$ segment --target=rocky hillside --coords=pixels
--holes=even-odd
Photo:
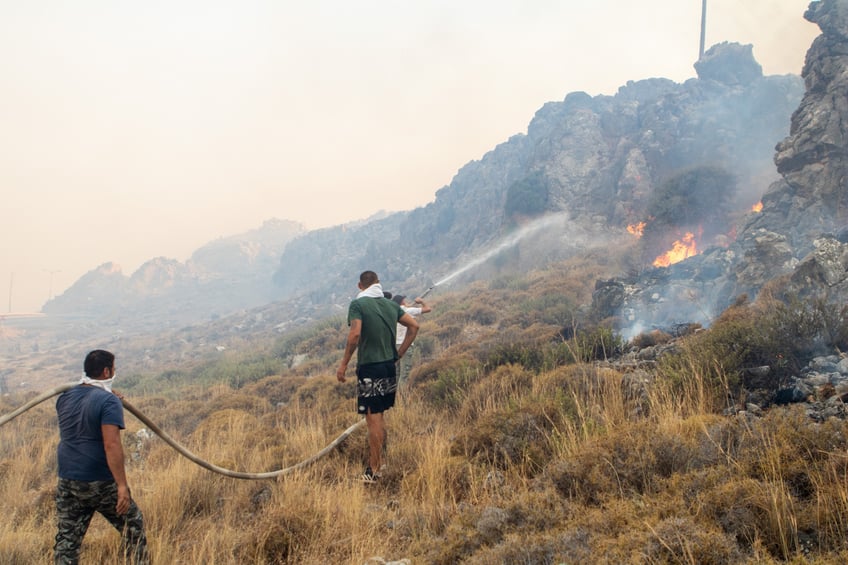
[[[438,191],[434,201],[425,207],[307,233],[291,222],[270,222],[254,232],[214,242],[198,250],[187,263],[164,258],[152,259],[128,277],[112,263],[97,267],[43,308],[51,316],[98,316],[124,326],[141,322],[145,326],[194,323],[277,300],[343,303],[349,298],[356,275],[366,267],[378,271],[386,284],[410,294],[428,287],[504,241],[537,218],[556,214],[560,222],[542,224],[535,234],[547,236],[532,249],[496,258],[501,270],[525,270],[594,245],[607,245],[630,225],[646,222],[644,256],[634,258],[633,270],[640,271],[685,231],[698,231],[702,247],[727,236],[740,214],[756,203],[777,174],[772,161],[774,144],[788,133],[789,117],[801,99],[804,85],[797,76],[764,76],[748,45],[725,43],[712,47],[695,66],[698,77],[679,84],[661,77],[628,82],[613,96],[590,96],[579,91],[567,95],[563,101],[546,103],[531,120],[526,133],[516,135],[458,171],[451,184]],[[711,171],[712,184],[707,183],[698,197],[669,208],[659,195],[661,187],[698,168]],[[486,269],[468,276],[490,274]]]
[[[595,303],[601,315],[621,315],[631,334],[646,328],[686,321],[706,322],[728,306],[742,293],[753,299],[770,280],[783,296],[813,297],[839,306],[848,302],[848,134],[845,124],[848,120],[848,3],[843,0],[812,2],[804,17],[819,26],[822,32],[808,51],[803,72],[806,91],[798,107],[792,115],[789,135],[777,144],[774,160],[779,177],[764,193],[761,212],[747,214],[740,225],[737,238],[726,246],[709,247],[703,253],[667,268],[649,270],[636,277],[598,283]]]
[[[300,224],[281,220],[269,220],[259,228],[239,235],[218,239],[196,250],[186,263],[162,257],[151,259],[127,277],[118,265],[110,263],[99,266],[82,277],[65,292],[47,303],[42,310],[50,316],[109,320],[114,325],[148,329],[197,323],[268,303],[275,297],[271,279],[286,244],[305,230]]]
[[[733,230],[734,221],[757,202],[777,175],[772,161],[775,143],[787,135],[790,116],[802,98],[803,84],[797,76],[764,76],[749,46],[726,43],[712,47],[695,67],[699,77],[679,84],[661,77],[629,82],[613,96],[591,96],[581,92],[570,93],[563,101],[545,104],[533,117],[526,134],[517,134],[476,161],[466,164],[428,206],[356,226],[345,226],[307,233],[287,246],[274,279],[283,299],[308,289],[322,299],[335,295],[346,300],[358,272],[365,268],[375,269],[389,286],[413,292],[426,288],[503,240],[535,218],[558,213],[563,222],[544,228],[549,240],[545,251],[534,258],[545,262],[572,253],[576,237],[581,249],[594,243],[602,246],[624,233],[628,225],[649,221],[659,213],[661,221],[656,229],[647,228],[645,256],[633,262],[638,271],[678,237],[680,229],[696,229],[700,223],[705,245]],[[685,202],[669,210],[656,210],[665,202],[656,195],[665,184],[695,168],[708,168],[721,185],[710,184],[689,207]],[[504,269],[528,268],[500,258]]]
[[[626,330],[681,321],[707,321],[744,292],[753,297],[767,280],[790,273],[813,249],[822,234],[839,235],[844,213],[844,79],[845,21],[843,1],[814,2],[805,16],[824,31],[811,47],[802,76],[764,76],[748,45],[725,43],[713,46],[695,66],[697,77],[680,84],[660,77],[628,82],[614,96],[594,96],[577,91],[541,107],[524,133],[516,135],[460,169],[450,184],[437,192],[434,202],[418,209],[309,232],[290,222],[271,222],[252,233],[216,241],[197,251],[187,263],[161,258],[153,259],[128,277],[110,263],[93,270],[43,308],[50,316],[101,317],[119,327],[143,330],[200,323],[240,310],[277,302],[291,320],[309,317],[329,306],[345,304],[354,291],[356,276],[366,267],[377,271],[389,289],[411,295],[437,284],[522,272],[592,249],[602,251],[639,237],[639,247],[619,279],[599,282],[595,306],[596,317],[618,317]],[[686,240],[688,260],[666,267],[655,267],[658,258]],[[839,258],[830,253],[822,280],[839,278]]]

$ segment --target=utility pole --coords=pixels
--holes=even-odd
[[[49,286],[48,301],[52,299],[53,297],[53,277],[55,273],[58,273],[62,271],[60,270],[54,270],[44,269],[44,271],[48,272],[50,275],[49,282]]]
[[[699,53],[698,62],[703,58],[705,47],[705,36],[706,22],[707,0],[702,0],[701,28],[700,35],[700,42]]]
[[[11,273],[10,276],[9,290],[8,305],[8,312],[11,313],[12,311],[12,293],[14,277],[14,273]]]

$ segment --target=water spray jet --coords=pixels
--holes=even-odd
[[[564,214],[551,214],[543,217],[524,226],[484,253],[466,263],[465,265],[435,283],[426,290],[420,297],[421,299],[436,287],[444,284],[466,272],[480,265],[497,254],[506,249],[515,246],[524,238],[544,228],[550,227],[558,221],[565,219],[568,216]]]

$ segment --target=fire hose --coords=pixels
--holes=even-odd
[[[240,472],[223,468],[208,462],[195,455],[162,430],[126,399],[122,398],[123,406],[170,446],[182,455],[198,465],[210,471],[226,476],[239,479],[258,480],[271,479],[290,474],[311,465],[325,456],[341,444],[344,440],[365,423],[363,418],[346,429],[343,433],[316,454],[294,465],[274,471],[258,473]],[[12,412],[0,417],[0,427],[16,417],[44,401],[78,385],[78,383],[68,383],[54,388],[43,393]]]
[[[434,286],[431,286],[421,294],[421,295],[417,298],[422,299],[434,289],[436,285],[432,285]]]

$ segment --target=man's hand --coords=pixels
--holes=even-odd
[[[126,514],[129,510],[132,499],[128,485],[119,485],[117,492],[117,499],[116,512],[120,515]]]
[[[347,339],[344,353],[339,367],[337,371],[337,380],[342,383],[346,382],[345,375],[346,369],[352,358],[354,352],[358,345],[361,333],[362,325],[362,321],[359,319],[353,319],[350,323],[350,328]]]

